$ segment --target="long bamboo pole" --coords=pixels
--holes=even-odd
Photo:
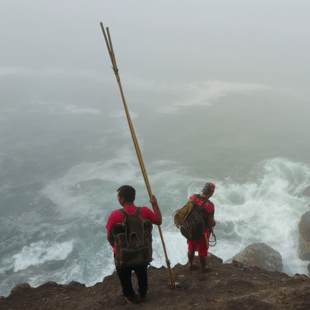
[[[115,74],[116,78],[120,91],[125,111],[132,138],[138,159],[140,166],[141,170],[145,183],[150,199],[151,200],[153,195],[151,189],[151,188],[146,171],[141,153],[139,146],[134,129],[126,102],[123,91],[119,75],[114,52],[111,38],[108,26],[106,29],[107,35],[102,23],[100,24],[105,40],[112,64],[112,68]],[[173,274],[167,254],[162,232],[160,225],[158,227],[160,236],[162,243],[165,256],[170,283],[171,288],[175,288],[175,283]]]

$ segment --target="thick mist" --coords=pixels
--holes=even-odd
[[[114,270],[112,251],[106,239],[105,225],[111,211],[119,208],[116,198],[116,188],[129,183],[137,189],[136,204],[150,206],[124,113],[121,99],[99,23],[110,28],[123,87],[152,188],[163,214],[163,231],[169,257],[173,265],[186,262],[186,241],[173,225],[172,214],[185,203],[189,195],[199,192],[206,181],[215,182],[216,190],[212,200],[215,206],[217,246],[210,251],[226,260],[252,242],[264,242],[282,254],[285,273],[306,273],[306,263],[298,259],[298,223],[302,214],[309,210],[309,197],[303,196],[303,189],[310,185],[309,64],[309,5],[307,1],[234,1],[156,1],[93,1],[87,4],[82,1],[5,1],[1,0],[0,110],[0,295],[7,296],[14,285],[24,281],[35,287],[49,280],[68,284],[72,279],[92,286]],[[165,263],[158,233],[154,227],[154,267]]]

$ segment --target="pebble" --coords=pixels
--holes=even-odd
[[[296,274],[293,278],[300,281],[304,281],[308,280],[308,277],[304,275]]]
[[[177,288],[181,288],[182,287],[180,283],[179,282],[175,282],[176,289]],[[171,285],[169,282],[169,287]]]

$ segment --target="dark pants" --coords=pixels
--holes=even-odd
[[[131,280],[132,270],[135,272],[138,280],[138,284],[140,295],[145,295],[148,289],[147,269],[147,265],[143,265],[145,266],[133,267],[124,267],[116,266],[116,269],[122,286],[123,294],[126,297],[132,297],[136,294],[135,293],[133,289]]]

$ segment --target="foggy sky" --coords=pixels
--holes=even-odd
[[[1,25],[0,30],[1,50],[0,59],[0,77],[23,74],[62,74],[66,72],[88,76],[113,76],[108,55],[99,24],[101,22],[110,29],[121,77],[127,76],[149,83],[175,85],[198,81],[222,81],[228,83],[251,83],[283,89],[291,89],[307,93],[310,80],[310,67],[309,63],[310,45],[309,37],[310,25],[310,2],[306,0],[289,1],[285,0],[238,0],[234,1],[224,0],[215,1],[197,0],[188,1],[182,0],[157,1],[141,0],[100,0],[83,1],[79,0],[46,1],[36,0],[0,0],[1,7],[0,14]]]

